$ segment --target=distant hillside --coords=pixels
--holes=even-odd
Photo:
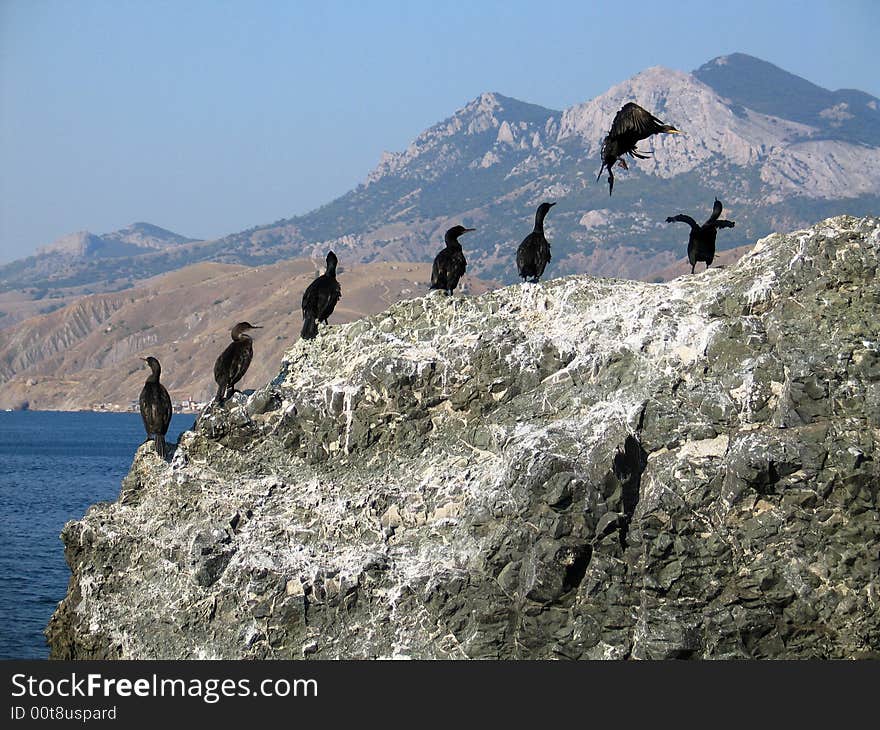
[[[0,328],[11,325],[32,315],[53,311],[85,294],[125,289],[149,276],[183,266],[191,256],[180,250],[197,241],[148,223],[138,222],[120,230],[98,235],[85,231],[68,234],[41,248],[32,256],[0,266]],[[164,261],[179,261],[179,266],[160,265],[153,267],[147,262],[156,254]]]
[[[148,223],[135,223],[127,228],[101,235],[97,235],[84,231],[61,237],[51,244],[37,250],[37,256],[48,254],[56,254],[73,259],[84,258],[107,258],[137,255],[156,250],[164,250],[195,241]]]
[[[137,397],[147,373],[139,357],[153,354],[163,365],[163,380],[175,401],[208,399],[216,390],[212,373],[214,360],[230,341],[229,330],[238,321],[247,320],[265,327],[255,332],[255,359],[241,386],[247,388],[264,383],[278,368],[282,353],[298,338],[301,325],[301,296],[318,271],[319,263],[303,258],[264,267],[201,263],[146,281],[127,291],[86,296],[55,312],[35,317],[0,332],[0,408],[17,408],[26,403],[30,408],[46,410],[93,409],[105,404],[124,409]],[[428,290],[429,264],[391,263],[343,266],[338,275],[344,294],[331,319],[331,326],[382,310],[398,300],[424,294]],[[463,281],[463,293],[483,293],[490,285],[467,275]]]

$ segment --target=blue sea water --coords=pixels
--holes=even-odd
[[[121,480],[128,472],[136,449],[145,439],[142,421],[138,413],[0,412],[0,659],[46,658],[48,651],[43,631],[58,603],[65,595],[70,574],[65,561],[59,534],[66,521],[80,518],[91,504],[101,501],[113,501],[118,497]],[[168,434],[168,442],[177,441],[179,433],[192,427],[195,415],[174,415]]]

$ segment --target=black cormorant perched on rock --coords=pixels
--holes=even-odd
[[[629,102],[618,111],[613,121],[610,131],[603,142],[601,150],[602,164],[597,180],[600,178],[603,170],[608,169],[609,196],[612,192],[614,182],[613,167],[616,162],[624,169],[629,169],[623,156],[627,154],[635,158],[646,159],[650,153],[641,153],[635,148],[638,142],[658,133],[681,134],[680,130],[671,125],[666,124],[635,103]]]
[[[140,358],[145,361],[151,370],[151,374],[147,379],[140,394],[139,401],[140,411],[147,435],[147,440],[153,439],[158,454],[163,460],[166,455],[165,435],[168,430],[172,416],[172,405],[170,397],[165,387],[159,382],[161,370],[160,362],[154,357]]]
[[[246,332],[251,329],[262,328],[246,322],[242,322],[235,325],[231,331],[232,342],[217,359],[214,366],[214,378],[218,385],[217,396],[218,401],[222,403],[235,392],[234,386],[245,374],[251,362],[253,354],[252,338]]]
[[[546,266],[551,259],[550,245],[544,234],[543,222],[546,215],[555,203],[544,202],[540,204],[536,212],[534,229],[521,243],[517,251],[516,259],[519,275],[522,279],[536,283],[543,274]]]
[[[735,221],[718,220],[723,208],[722,203],[716,198],[714,203],[712,216],[700,227],[692,217],[683,214],[667,217],[666,223],[679,222],[687,223],[691,228],[688,244],[688,258],[694,272],[696,263],[703,260],[708,268],[714,260],[716,235],[719,228],[731,228],[735,226]]]
[[[319,322],[326,324],[328,319],[341,297],[341,288],[336,278],[336,272],[338,260],[332,249],[327,255],[325,273],[316,278],[307,288],[303,294],[302,303],[303,323],[301,333],[302,339],[312,339],[317,335]]]
[[[459,236],[476,229],[456,225],[448,230],[445,234],[445,241],[446,247],[437,254],[433,263],[431,278],[431,289],[443,290],[448,296],[452,294],[466,270],[467,263],[463,253],[462,247],[458,240]]]

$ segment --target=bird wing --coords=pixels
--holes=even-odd
[[[713,211],[710,217],[706,223],[710,223],[718,219],[723,209],[722,203],[716,198],[713,207]]]
[[[618,111],[614,119],[608,136],[612,138],[619,137],[633,136],[638,140],[644,139],[660,131],[666,125],[659,119],[643,108],[633,102],[629,102]]]
[[[215,382],[219,385],[234,385],[246,372],[251,361],[253,352],[248,340],[231,342],[215,362],[214,369]]]
[[[158,405],[158,415],[161,420],[160,422],[162,426],[160,431],[164,436],[168,430],[172,416],[172,404],[170,396],[166,388],[160,384],[159,386],[160,398]]]
[[[448,266],[446,248],[436,255],[432,266],[431,283],[431,288],[440,289],[445,289],[448,276],[447,272]]]
[[[317,307],[316,311],[319,320],[326,320],[332,313],[341,295],[341,289],[337,281],[328,276],[320,285],[317,289],[315,298]]]
[[[321,275],[311,282],[304,292],[302,299],[302,310],[304,314],[308,311],[316,312],[318,301],[318,295],[320,287],[320,281],[324,275]]]
[[[145,430],[149,436],[151,432],[150,425],[150,420],[151,416],[149,403],[148,400],[148,387],[146,384],[142,390],[139,397],[139,408]]]
[[[253,356],[253,351],[252,346],[247,346],[250,344],[247,340],[237,343],[233,343],[233,345],[239,345],[234,352],[234,356],[231,360],[230,376],[229,383],[234,385],[242,378],[248,369]]]
[[[519,275],[523,277],[527,275],[524,272],[531,262],[532,247],[530,245],[531,233],[520,244],[517,250],[516,261]]]
[[[446,275],[446,287],[450,289],[456,288],[461,278],[466,271],[467,265],[466,259],[462,252],[457,251],[447,258]]]
[[[217,358],[214,365],[214,377],[215,381],[219,386],[225,383],[225,373],[227,369],[226,364],[230,356],[233,345],[231,343]]]
[[[698,231],[700,227],[693,218],[684,214],[677,214],[679,215],[668,217],[666,220],[667,223],[676,222],[680,222],[687,223],[691,228]]]
[[[716,220],[715,223],[716,228],[731,228],[735,227],[735,223],[736,222],[722,219],[720,220]]]
[[[165,387],[160,384],[148,384],[141,390],[139,401],[140,410],[145,429],[148,435],[156,433],[166,434],[172,417],[172,405],[170,397]]]

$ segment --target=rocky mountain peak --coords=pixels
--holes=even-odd
[[[484,92],[457,111],[450,117],[422,133],[401,153],[384,153],[378,166],[368,175],[367,186],[389,175],[413,179],[417,177],[429,180],[434,179],[457,164],[483,164],[495,141],[516,148],[524,140],[523,145],[532,145],[535,135],[547,134],[549,124],[558,116],[558,112],[524,102],[493,92]]]
[[[46,246],[40,247],[36,252],[37,255],[49,254],[57,254],[74,257],[82,257],[87,256],[102,244],[101,239],[97,236],[88,231],[84,230],[62,236]]]
[[[101,236],[108,241],[112,240],[152,249],[163,249],[199,240],[186,237],[152,224],[143,222],[136,222],[127,227]]]
[[[694,76],[711,87],[732,105],[748,108],[767,115],[786,119],[815,127],[819,136],[876,146],[880,137],[880,100],[863,92],[852,90],[830,91],[763,60],[741,53],[736,53],[713,59],[694,71]]]
[[[81,231],[63,236],[52,243],[37,250],[37,255],[60,255],[72,258],[105,257],[127,256],[151,250],[160,250],[197,240],[185,237],[149,223],[137,222],[125,228],[105,234],[97,235],[87,231]]]

